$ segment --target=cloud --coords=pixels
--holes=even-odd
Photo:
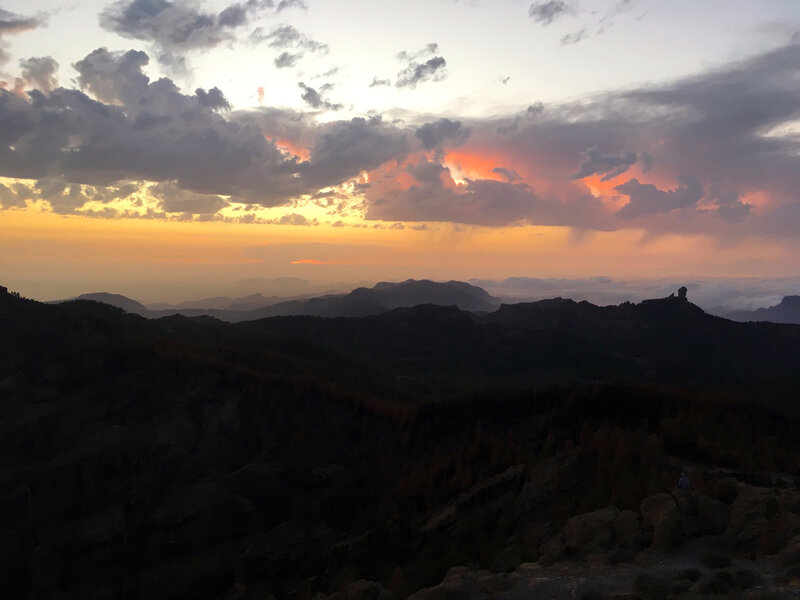
[[[150,42],[158,61],[178,72],[186,71],[186,52],[208,50],[233,39],[233,31],[247,24],[249,17],[274,6],[272,0],[249,0],[229,5],[218,13],[203,12],[190,2],[165,0],[117,0],[100,13],[100,26],[126,38]]]
[[[579,166],[578,172],[572,176],[572,179],[579,179],[596,174],[603,174],[601,181],[606,181],[615,177],[625,172],[633,165],[637,162],[637,156],[635,152],[626,151],[617,155],[603,155],[597,147],[594,146],[582,152],[583,159]]]
[[[426,57],[435,55],[438,50],[438,43],[428,43],[420,51],[400,51],[397,55],[397,60],[415,62],[421,60]]]
[[[26,195],[17,187],[13,186],[10,188],[0,183],[0,207],[7,209],[13,207],[23,207],[26,205],[25,201]]]
[[[494,167],[491,172],[501,175],[508,183],[512,183],[516,181],[520,181],[522,178],[517,172],[512,169],[508,169],[503,167]]]
[[[585,28],[578,31],[564,35],[560,41],[561,45],[570,45],[575,44],[585,39],[588,35]]]
[[[545,2],[540,2],[532,4],[529,8],[529,16],[536,22],[546,26],[550,24],[556,19],[566,13],[567,7],[565,3],[561,0],[550,0]]]
[[[288,52],[284,52],[274,59],[274,63],[277,68],[285,68],[294,67],[298,61],[302,56],[301,54],[292,54]]]
[[[44,57],[33,57],[19,61],[22,69],[22,77],[28,86],[32,86],[47,94],[57,87],[58,81],[56,75],[59,65],[51,56]]]
[[[261,27],[255,29],[250,36],[251,42],[256,43],[266,42],[269,47],[284,50],[279,56],[274,59],[274,63],[277,68],[294,67],[300,59],[304,57],[306,52],[320,53],[325,54],[329,51],[328,45],[314,40],[308,37],[291,25],[282,25],[276,27],[266,34]]]
[[[440,147],[445,140],[450,140],[455,147],[465,142],[469,136],[470,130],[468,127],[464,127],[460,121],[453,121],[446,118],[442,118],[433,122],[427,123],[416,129],[415,134],[417,138],[421,141],[426,150],[432,150]]]
[[[144,52],[131,50],[124,53],[113,53],[104,48],[99,48],[94,51],[73,65],[79,75],[78,82],[81,89],[87,90],[102,102],[120,104],[134,103],[151,92],[148,78],[141,69],[149,63],[149,56]]]
[[[516,113],[480,118],[408,115],[398,122],[377,117],[319,122],[315,113],[268,107],[230,112],[223,91],[213,88],[184,93],[168,77],[152,81],[142,72],[150,58],[143,51],[113,52],[101,47],[76,63],[78,89],[56,88],[47,93],[34,89],[24,96],[0,89],[0,176],[42,181],[56,210],[69,211],[87,198],[103,203],[110,193],[96,190],[109,186],[168,184],[203,198],[185,197],[207,211],[207,196],[223,197],[226,202],[266,206],[291,205],[306,198],[332,198],[326,210],[337,211],[338,194],[348,194],[352,214],[363,210],[370,219],[417,222],[436,220],[489,225],[532,223],[604,231],[635,227],[655,236],[662,233],[703,234],[729,240],[747,237],[799,239],[800,139],[793,133],[800,116],[800,44],[791,43],[754,57],[669,82],[601,94],[573,103],[522,106]],[[0,199],[4,206],[43,195],[9,186]],[[324,110],[326,86],[303,86],[300,91]],[[624,174],[623,184],[599,183]],[[425,47],[424,61],[439,49]]]
[[[250,39],[255,42],[267,42],[269,47],[280,49],[294,49],[328,53],[329,49],[329,45],[314,40],[308,37],[291,25],[282,25],[271,30],[268,34],[264,34],[262,28],[257,28],[250,34]]]
[[[417,84],[427,81],[441,81],[446,76],[443,70],[446,66],[446,60],[440,56],[435,56],[422,63],[411,62],[408,66],[398,73],[398,77],[395,86],[399,88],[415,88]]]
[[[312,79],[318,79],[332,77],[336,75],[341,71],[342,71],[342,67],[338,66],[334,66],[324,72],[319,74],[312,77]]]
[[[369,86],[370,88],[374,87],[387,86],[391,86],[391,80],[387,79],[380,79],[376,76],[375,76]]]
[[[299,178],[301,163],[266,138],[258,123],[251,121],[237,122],[221,116],[228,104],[219,89],[199,90],[193,95],[182,94],[171,80],[165,78],[152,82],[140,70],[149,60],[145,53],[133,51],[118,53],[99,48],[75,65],[81,87],[97,99],[76,90],[58,88],[46,96],[34,89],[26,100],[0,89],[0,122],[10,124],[0,128],[0,176],[35,179],[51,177],[94,185],[109,185],[119,181],[173,182],[182,189],[200,194],[229,195],[267,205],[281,204],[305,189]]]
[[[405,132],[383,121],[381,117],[373,117],[369,119],[358,117],[347,121],[339,121],[325,125],[311,147],[311,157],[303,178],[311,184],[316,184],[321,189],[325,187],[325,182],[346,180],[362,172],[374,169],[389,161],[394,160],[404,155],[409,150]]]
[[[39,16],[35,17],[28,17],[16,14],[12,12],[0,8],[0,36],[10,34],[14,34],[34,29],[40,26],[44,23],[44,18]]]
[[[395,86],[399,88],[407,87],[414,89],[418,83],[428,81],[441,81],[447,76],[444,70],[447,61],[441,56],[434,56],[438,51],[438,43],[428,43],[421,50],[414,52],[402,51],[397,54],[397,59],[408,63],[398,74]],[[382,85],[384,80],[374,78],[371,86]]]
[[[8,35],[13,35],[32,30],[37,28],[45,24],[46,20],[44,16],[29,17],[20,15],[0,8],[0,66],[9,61],[9,55],[5,50],[6,44],[3,38]]]
[[[651,184],[642,184],[635,177],[614,188],[620,194],[628,197],[628,203],[616,213],[621,219],[627,219],[669,212],[677,209],[695,206],[704,196],[703,186],[697,178],[692,176],[682,176],[678,178],[681,184],[679,187],[669,190],[662,190]]]
[[[200,105],[201,106],[215,111],[230,110],[231,106],[220,89],[215,87],[207,91],[202,88],[197,88],[195,92],[195,97]]]
[[[307,10],[307,6],[303,0],[280,0],[280,1],[276,8],[276,12],[280,13],[284,10],[291,8],[298,8],[303,10]]]
[[[228,205],[227,201],[218,195],[210,194],[197,194],[180,188],[173,182],[162,182],[149,187],[149,193],[157,199],[159,208],[168,213],[213,214]]]
[[[302,81],[298,85],[303,91],[301,97],[307,104],[313,108],[318,109],[332,110],[335,111],[340,110],[344,107],[340,104],[331,103],[324,99],[323,99],[321,95],[317,90],[306,85]]]
[[[393,184],[372,186],[367,192],[367,218],[389,221],[446,221],[458,223],[491,226],[502,226],[529,223],[546,225],[573,224],[591,221],[598,209],[597,203],[584,200],[569,206],[543,198],[524,182],[504,182],[493,179],[468,179],[459,184],[454,181],[450,168],[440,163],[423,160],[405,166],[405,172],[413,177],[415,182],[407,187]],[[573,219],[571,210],[583,212],[583,220]]]

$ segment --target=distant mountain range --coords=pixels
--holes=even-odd
[[[455,306],[468,312],[491,312],[500,307],[502,301],[479,286],[459,281],[439,282],[409,279],[403,282],[380,282],[370,288],[359,287],[346,294],[328,294],[316,297],[286,298],[256,294],[238,298],[216,297],[173,304],[158,303],[146,305],[122,295],[102,292],[85,294],[69,300],[95,300],[147,318],[158,318],[178,314],[189,317],[210,316],[229,322],[242,322],[277,316],[360,317],[375,315],[397,308],[429,304],[440,306]],[[712,314],[739,322],[758,321],[791,324],[800,324],[800,295],[786,296],[775,306],[748,311],[709,310]]]
[[[800,324],[800,296],[796,295],[785,296],[779,304],[765,308],[761,308],[751,311],[740,311],[730,312],[722,316],[738,321],[762,321],[791,324]]]
[[[175,305],[156,304],[148,306],[121,295],[108,293],[93,293],[85,294],[69,300],[91,300],[98,301],[147,318],[158,318],[178,314],[190,317],[211,316],[227,322],[241,322],[276,316],[361,317],[379,314],[396,308],[428,304],[443,306],[454,306],[470,312],[485,312],[495,310],[501,302],[481,288],[459,281],[439,282],[409,279],[403,282],[380,282],[371,288],[359,287],[346,294],[333,294],[316,297],[289,300],[257,294],[241,298],[215,297],[197,301],[190,301]]]

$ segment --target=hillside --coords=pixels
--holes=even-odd
[[[800,463],[794,447],[800,431],[796,410],[798,326],[733,322],[710,316],[684,300],[669,299],[605,308],[563,300],[504,306],[488,315],[429,305],[397,309],[365,318],[282,317],[241,324],[178,316],[149,320],[91,300],[45,305],[0,292],[0,577],[12,597],[278,598],[439,597],[451,588],[459,598],[479,597],[486,585],[520,596],[549,593],[540,586],[551,580],[551,595],[580,586],[588,595],[593,574],[602,573],[595,593],[636,593],[643,598],[694,597],[771,588],[774,597],[792,597],[793,558],[800,530]],[[670,494],[681,471],[687,470],[696,490],[685,499]],[[687,561],[697,568],[686,584]]]

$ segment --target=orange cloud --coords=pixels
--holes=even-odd
[[[458,173],[470,179],[490,179],[504,181],[503,177],[493,171],[494,168],[505,166],[502,160],[499,161],[494,157],[488,154],[460,151],[456,151],[447,153],[444,163]]]
[[[300,260],[295,260],[290,262],[290,264],[295,265],[301,264],[316,265],[326,265],[332,263],[317,260],[313,259],[302,259]]]
[[[279,149],[293,156],[296,156],[302,160],[309,160],[310,156],[310,152],[308,149],[298,145],[290,140],[279,138],[272,140]]]

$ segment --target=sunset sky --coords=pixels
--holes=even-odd
[[[374,0],[5,0],[0,11],[0,284],[37,299],[62,298],[90,291],[119,292],[143,301],[175,301],[212,294],[285,293],[412,277],[440,279],[568,278],[793,277],[800,275],[800,8],[798,0],[409,0],[403,3]]]

